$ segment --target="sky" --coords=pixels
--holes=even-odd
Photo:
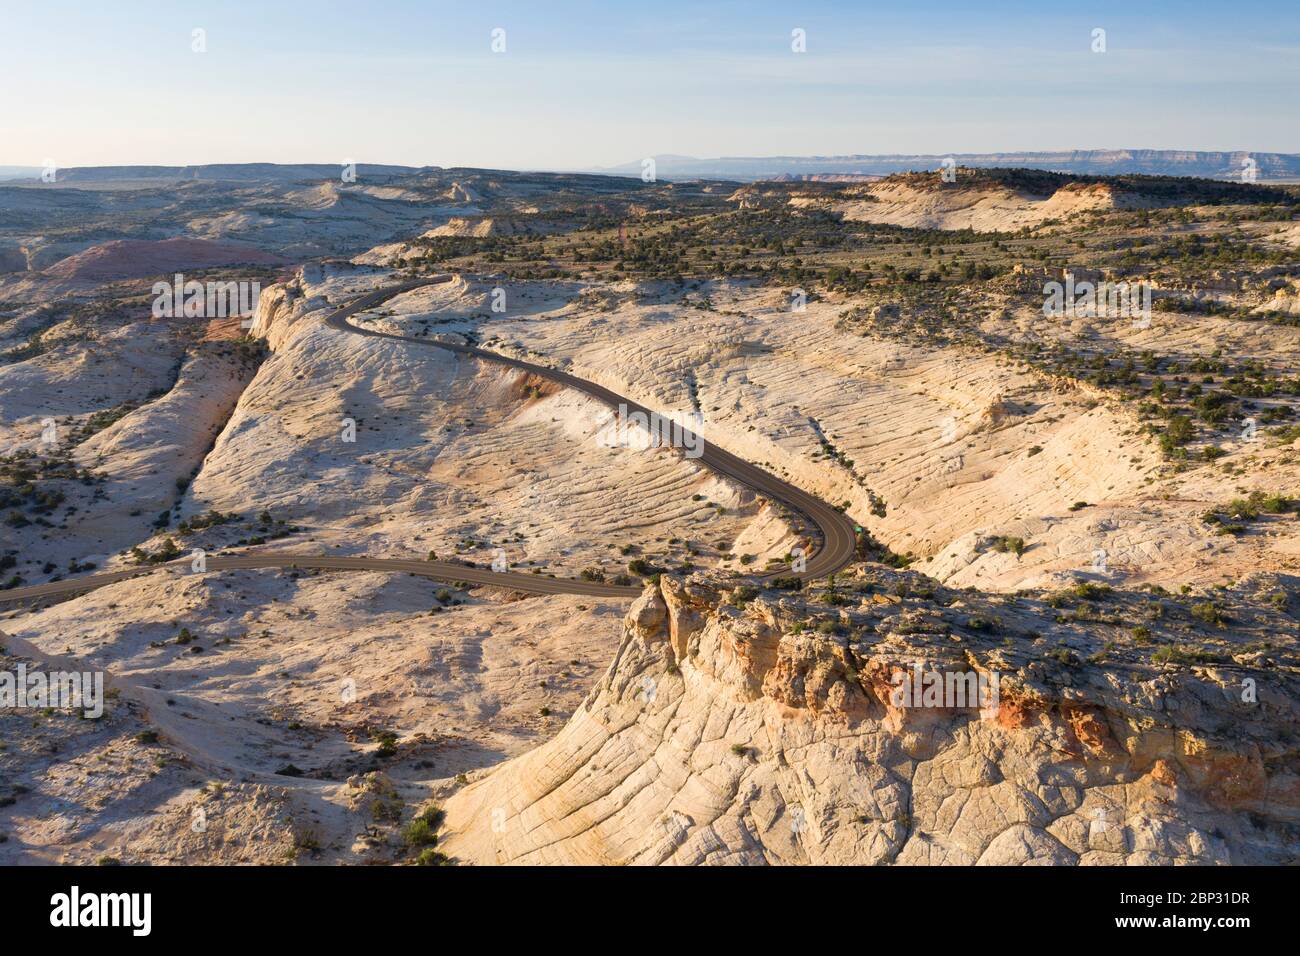
[[[258,0],[111,0],[0,0],[0,54],[6,85],[0,116],[0,164],[35,166],[345,161],[523,169],[580,169],[615,165],[653,155],[742,156],[984,152],[1100,148],[1168,148],[1300,152],[1300,1],[1087,3],[903,0],[897,3],[649,2],[322,0],[308,4]],[[794,30],[804,30],[806,53],[792,51]],[[493,52],[493,30],[504,30],[504,52]],[[1093,52],[1096,29],[1105,30],[1105,52]]]

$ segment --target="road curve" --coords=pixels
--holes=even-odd
[[[446,582],[462,581],[538,594],[571,594],[595,597],[633,597],[641,592],[640,586],[628,586],[469,567],[447,562],[304,554],[277,552],[206,557],[206,571],[269,568],[337,570],[363,570],[411,574]],[[699,461],[714,470],[806,515],[818,526],[823,538],[821,545],[808,559],[804,578],[824,577],[852,562],[856,551],[856,526],[842,511],[705,440]],[[630,411],[650,415],[652,410],[606,388],[555,369],[528,363],[475,347],[378,331],[353,325],[348,319],[393,297],[422,286],[450,281],[450,276],[414,280],[387,287],[357,298],[325,319],[328,326],[345,332],[438,348],[512,367],[588,394],[616,409],[621,403]],[[189,557],[149,568],[137,567],[0,591],[0,604],[55,597],[87,591],[157,570],[185,571],[190,565]]]
[[[205,571],[273,568],[292,569],[376,571],[390,573],[406,573],[447,583],[458,582],[492,586],[538,594],[571,594],[599,597],[629,598],[641,594],[641,587],[558,578],[514,572],[496,572],[487,568],[466,566],[447,562],[321,555],[278,551],[269,553],[230,555],[210,555],[206,557]],[[8,590],[0,593],[0,602],[32,600],[86,591],[141,575],[164,570],[190,574],[191,559],[187,557],[148,568],[137,567]]]
[[[702,453],[698,460],[716,472],[739,482],[806,515],[820,530],[823,540],[818,550],[807,558],[806,571],[799,576],[812,579],[834,573],[852,562],[856,553],[856,528],[851,519],[837,508],[708,441],[701,441]],[[651,415],[652,410],[607,388],[555,369],[526,362],[467,345],[389,333],[357,326],[348,321],[354,314],[373,308],[389,298],[425,285],[448,282],[451,275],[407,281],[361,297],[328,317],[326,323],[333,328],[372,337],[436,347],[515,368],[585,393],[614,408],[624,404],[628,411]]]

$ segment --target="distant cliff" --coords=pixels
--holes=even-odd
[[[837,156],[726,157],[707,159],[682,156],[655,157],[658,177],[674,179],[704,178],[749,181],[764,179],[845,176],[859,177],[887,175],[891,173],[937,169],[948,158],[958,165],[977,167],[1017,167],[1096,175],[1145,174],[1241,180],[1247,159],[1253,161],[1255,174],[1260,181],[1300,180],[1300,154],[1238,151],[1199,151],[1166,149],[1122,150],[1071,150],[1052,152],[851,155]],[[640,175],[641,160],[599,171],[619,175]]]

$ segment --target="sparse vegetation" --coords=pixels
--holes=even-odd
[[[434,806],[426,809],[409,822],[402,832],[403,840],[408,847],[415,848],[430,847],[436,845],[438,839],[437,832],[445,816],[441,808]]]
[[[1026,545],[1024,539],[1019,537],[1003,536],[997,539],[994,544],[994,550],[1003,553],[1012,553],[1019,557],[1024,553]]]

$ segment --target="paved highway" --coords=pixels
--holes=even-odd
[[[823,539],[820,548],[807,558],[806,578],[823,577],[844,567],[854,559],[856,548],[856,529],[851,519],[837,508],[723,449],[705,439],[699,460],[715,471],[783,503],[808,516],[820,529]],[[614,408],[624,404],[630,413],[639,411],[648,417],[652,410],[607,388],[558,370],[518,360],[472,346],[389,333],[357,326],[348,321],[354,314],[374,308],[389,298],[421,286],[449,281],[449,277],[414,280],[364,296],[331,315],[326,321],[333,328],[369,336],[440,348],[519,369],[588,394]]]
[[[412,574],[445,582],[463,581],[539,594],[573,594],[597,597],[633,597],[641,592],[639,586],[628,586],[469,567],[446,562],[303,554],[284,550],[231,556],[209,555],[206,560],[207,570],[270,568],[345,570],[367,570]],[[856,535],[852,521],[838,509],[706,440],[699,461],[712,469],[808,516],[818,526],[823,539],[819,548],[808,559],[804,578],[822,577],[846,567],[855,557]],[[597,384],[548,367],[532,364],[466,345],[383,332],[353,325],[349,318],[381,304],[388,299],[421,286],[449,281],[448,276],[407,281],[364,295],[331,314],[325,321],[330,327],[353,334],[439,348],[512,367],[583,392],[615,408],[622,404],[630,411],[651,416],[652,410]],[[68,595],[93,589],[155,570],[189,571],[189,557],[150,568],[133,568],[0,591],[0,604]]]
[[[488,585],[540,594],[576,594],[597,597],[633,597],[641,592],[640,586],[625,586],[512,572],[496,572],[484,567],[469,567],[449,562],[338,556],[274,551],[255,554],[227,555],[207,555],[206,570],[213,571],[263,568],[378,571],[392,573],[407,573],[448,583],[462,581],[479,585]],[[86,591],[159,570],[190,574],[191,559],[187,557],[152,567],[138,567],[18,588],[0,592],[0,602],[31,600]]]

